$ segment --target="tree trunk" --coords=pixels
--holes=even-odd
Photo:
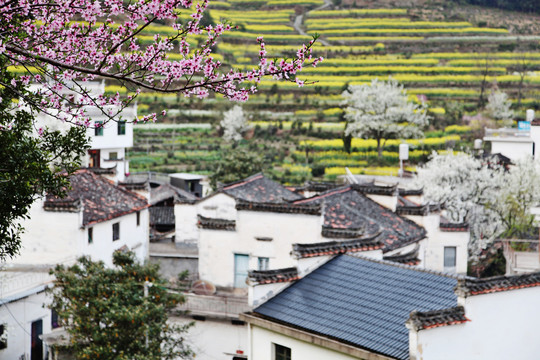
[[[523,72],[524,73],[520,73],[520,81],[518,87],[518,97],[517,108],[519,109],[521,106],[522,94],[522,90],[524,81],[525,73]]]
[[[381,159],[382,159],[382,152],[381,139],[379,136],[377,139],[377,144],[378,158]]]

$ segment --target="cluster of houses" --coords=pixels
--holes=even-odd
[[[208,196],[203,196],[203,177],[187,174],[174,174],[168,177],[154,174],[130,175],[125,149],[134,143],[131,122],[109,122],[103,127],[88,130],[92,145],[84,168],[71,175],[72,188],[66,198],[46,197],[35,202],[25,226],[21,254],[0,265],[0,359],[55,359],[55,345],[63,342],[56,315],[47,306],[46,289],[53,285],[49,270],[58,264],[72,265],[83,254],[111,266],[113,251],[133,251],[139,260],[160,263],[163,275],[174,284],[179,273],[189,270],[190,285],[180,309],[186,310],[185,316],[170,321],[196,321],[188,336],[198,359],[290,360],[295,359],[537,359],[540,345],[535,336],[540,328],[540,272],[485,279],[467,277],[468,224],[449,223],[439,205],[423,202],[422,190],[401,187],[399,181],[362,181],[352,184],[307,183],[304,187],[288,188],[260,174],[221,187]],[[125,119],[136,114],[136,109],[126,109]]]

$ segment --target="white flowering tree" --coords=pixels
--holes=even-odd
[[[343,93],[345,109],[345,117],[347,121],[345,136],[351,135],[357,137],[376,139],[379,157],[382,157],[382,148],[386,139],[407,138],[417,138],[423,136],[422,128],[428,125],[429,119],[426,113],[425,104],[420,105],[409,101],[405,90],[396,80],[380,81],[374,78],[370,84],[355,86],[349,86],[348,90]]]
[[[224,117],[220,124],[223,130],[223,136],[224,140],[234,142],[240,141],[242,138],[242,133],[250,129],[250,125],[249,125],[246,117],[241,106],[236,105],[232,108],[224,113]]]
[[[511,125],[514,116],[514,112],[511,108],[511,102],[508,98],[507,94],[503,92],[498,91],[494,91],[489,95],[487,104],[486,109],[492,118],[498,121],[502,121],[504,125]]]
[[[530,158],[519,161],[508,170],[500,166],[481,161],[467,154],[454,154],[440,155],[434,154],[429,162],[425,166],[418,169],[418,176],[415,182],[415,186],[423,187],[425,200],[443,205],[450,220],[454,222],[469,222],[471,229],[471,241],[469,245],[470,254],[474,257],[498,236],[518,236],[529,229],[534,219],[529,210],[540,202],[540,172],[539,163]]]

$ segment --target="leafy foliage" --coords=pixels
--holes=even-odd
[[[262,171],[264,165],[264,161],[262,157],[256,153],[251,152],[245,149],[240,148],[228,152],[216,165],[216,169],[210,178],[210,185],[216,190],[218,182],[224,183],[228,183],[240,180],[254,174]]]
[[[47,129],[34,129],[33,124],[33,115],[26,109],[9,110],[13,101],[19,101],[19,94],[25,91],[20,86],[14,90],[7,88],[0,88],[0,199],[0,260],[15,256],[20,247],[20,235],[23,230],[20,221],[28,217],[29,208],[35,199],[47,193],[62,196],[69,185],[68,175],[80,167],[80,160],[88,146],[88,142],[85,129],[73,127],[64,133]],[[7,72],[5,67],[0,66],[0,78],[10,82],[11,75]]]
[[[418,105],[410,102],[404,89],[396,80],[380,81],[374,78],[370,85],[349,86],[349,90],[343,93],[347,107],[345,117],[348,122],[345,131],[345,135],[351,135],[358,137],[376,139],[378,152],[382,156],[382,146],[385,139],[406,138],[417,138],[423,135],[422,128],[428,124],[428,118],[424,105]]]
[[[114,268],[106,268],[103,262],[94,262],[86,257],[80,258],[77,264],[67,268],[59,264],[51,273],[55,275],[55,286],[52,290],[53,300],[50,307],[58,313],[60,322],[67,330],[71,337],[71,343],[77,359],[154,360],[186,358],[192,355],[182,336],[189,326],[172,325],[167,322],[168,316],[167,312],[184,300],[181,295],[169,292],[164,286],[164,281],[159,277],[157,265],[141,265],[136,261],[133,253],[114,252],[113,259]],[[144,297],[144,285],[149,282],[153,285],[148,287],[148,296]]]

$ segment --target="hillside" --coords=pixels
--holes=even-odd
[[[287,148],[287,154],[275,158],[277,168],[283,170],[283,162],[307,164],[300,170],[308,177],[313,166],[326,171],[327,177],[342,172],[345,165],[355,167],[354,171],[362,172],[366,164],[395,166],[397,158],[396,146],[388,147],[383,161],[372,158],[373,147],[367,143],[354,143],[355,158],[345,154],[332,155],[335,161],[322,161],[317,166],[318,155],[309,156],[305,149],[316,153],[320,150],[339,152],[342,148],[341,137],[343,126],[340,94],[348,85],[365,84],[375,77],[384,79],[390,76],[404,84],[411,99],[428,101],[432,116],[430,139],[439,144],[434,148],[423,143],[413,145],[418,152],[411,162],[424,161],[432,149],[443,149],[460,142],[462,137],[470,140],[481,132],[472,133],[462,120],[464,114],[474,115],[480,110],[491,90],[498,89],[508,93],[519,116],[523,116],[525,108],[540,108],[540,16],[442,1],[399,1],[293,0],[231,0],[211,2],[209,14],[214,21],[225,19],[240,27],[220,40],[214,52],[229,67],[250,69],[259,57],[255,37],[264,35],[269,57],[291,57],[300,43],[307,41],[315,34],[321,34],[313,53],[326,59],[316,68],[305,68],[300,77],[313,84],[298,88],[295,84],[267,79],[260,84],[260,94],[254,96],[243,106],[256,126],[258,146],[271,148],[269,143],[276,142]],[[141,113],[156,111],[165,107],[169,109],[168,123],[201,122],[217,123],[231,104],[220,98],[202,101],[169,95],[146,93],[138,100]],[[132,155],[134,170],[155,169],[167,171],[188,170],[206,171],[212,168],[203,161],[195,168],[185,166],[184,157],[169,153],[167,164],[160,161],[137,161],[138,156],[146,157],[151,151],[140,141]],[[170,139],[167,145],[156,143],[153,149],[167,153],[167,146],[174,146],[176,140]],[[162,29],[155,27],[147,29],[146,37]],[[226,146],[214,138],[213,146]],[[110,91],[126,91],[111,85]]]

